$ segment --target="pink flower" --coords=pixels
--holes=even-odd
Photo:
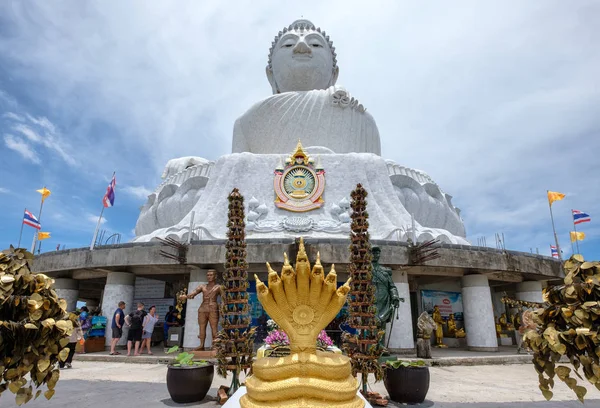
[[[324,348],[330,347],[334,345],[332,340],[327,334],[325,330],[322,330],[319,335],[317,339],[317,346]]]
[[[270,332],[269,333],[268,335],[265,339],[265,343],[269,345],[270,346],[285,346],[289,345],[289,339],[286,333],[282,330],[274,330]]]
[[[279,329],[277,330],[273,330],[269,333],[265,339],[265,343],[271,347],[282,346],[289,346],[290,343],[287,334],[283,330]],[[320,347],[325,348],[333,346],[333,341],[326,333],[323,329],[318,336],[317,341],[317,346]]]

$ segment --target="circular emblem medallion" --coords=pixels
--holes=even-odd
[[[302,325],[308,325],[313,321],[314,317],[314,311],[310,306],[306,305],[300,305],[294,309],[293,314],[293,319],[297,324]]]
[[[314,191],[316,175],[312,170],[304,166],[291,167],[287,172],[284,173],[283,178],[284,191],[290,198],[297,199],[303,199],[309,196]]]
[[[321,207],[324,202],[322,197],[325,186],[325,172],[318,161],[317,165],[314,165],[313,160],[303,150],[301,143],[299,141],[296,150],[286,161],[287,165],[284,167],[281,161],[279,166],[275,169],[274,188],[276,195],[275,205],[279,208],[296,212],[310,211]]]

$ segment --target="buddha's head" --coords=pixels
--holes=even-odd
[[[293,91],[307,91],[315,89],[326,89],[336,83],[339,71],[336,58],[335,48],[326,33],[317,28],[308,20],[297,20],[288,27],[279,32],[272,44],[269,54],[269,58],[266,72],[274,94]]]

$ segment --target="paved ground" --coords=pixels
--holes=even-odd
[[[590,388],[584,406],[577,401],[571,391],[563,384],[557,381],[554,400],[546,402],[539,391],[537,383],[537,376],[531,364],[512,365],[431,367],[431,385],[426,402],[417,407],[452,408],[560,408],[600,407],[600,391]],[[132,364],[112,362],[90,362],[76,361],[73,369],[63,370],[53,398],[47,402],[43,397],[27,404],[26,408],[52,408],[75,407],[112,408],[129,407],[160,408],[176,406],[196,406],[204,408],[218,407],[213,398],[218,387],[228,382],[216,375],[212,388],[205,400],[197,404],[179,405],[172,402],[167,391],[165,382],[167,367],[161,364]],[[13,396],[7,390],[0,399],[0,408],[15,406]],[[386,393],[382,383],[372,385],[375,391]]]

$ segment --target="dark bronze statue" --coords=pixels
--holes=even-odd
[[[396,287],[392,279],[392,272],[390,268],[383,267],[379,263],[381,249],[378,247],[373,247],[371,251],[372,255],[372,264],[373,282],[376,287],[376,304],[378,317],[383,328],[385,328],[385,324],[392,321],[395,309],[399,307],[400,298]]]

